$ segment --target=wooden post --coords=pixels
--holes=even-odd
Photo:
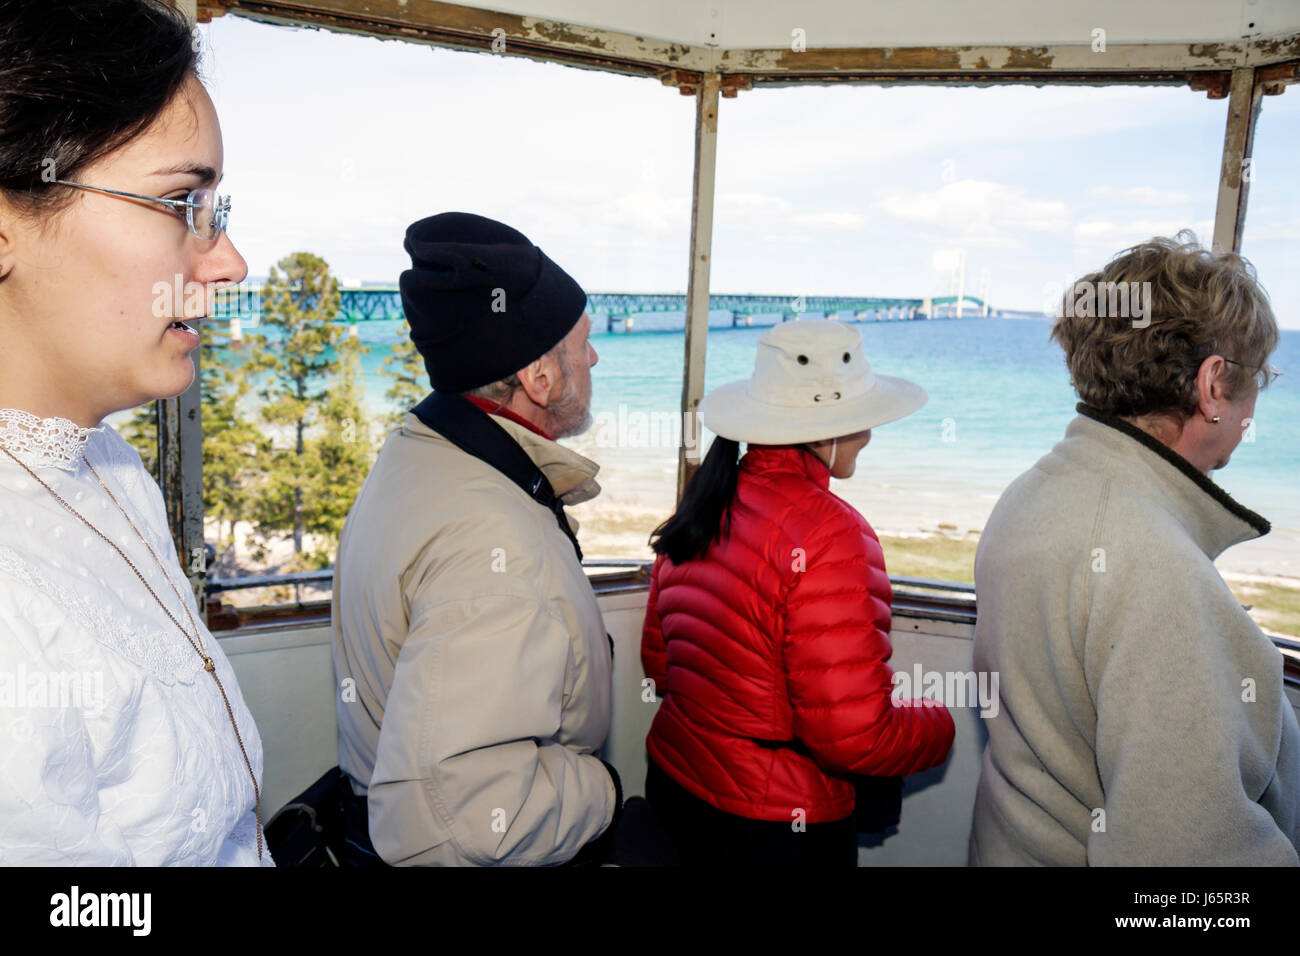
[[[683,415],[683,436],[694,435],[696,456],[701,452],[699,427],[687,428],[686,421],[694,421],[703,392],[708,326],[711,249],[716,162],[716,145],[720,74],[705,74],[696,93],[696,113],[690,261],[687,289],[683,386],[681,408]],[[699,465],[699,460],[689,461],[684,441],[679,450],[677,501],[681,500],[687,483]]]
[[[1246,67],[1233,69],[1230,86],[1228,109],[1212,247],[1215,252],[1240,252],[1251,172],[1247,171],[1253,148],[1254,135],[1264,84],[1256,83],[1255,68]]]
[[[190,357],[195,369],[194,380],[190,387],[177,397],[157,400],[157,429],[160,482],[176,553],[193,591],[206,624],[206,565],[203,521],[204,517],[200,369],[201,347],[193,350]]]

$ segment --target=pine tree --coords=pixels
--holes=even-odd
[[[229,327],[214,319],[199,323],[202,343],[201,385],[203,443],[203,478],[205,517],[218,521],[216,549],[219,562],[229,565],[234,561],[235,524],[247,518],[251,501],[261,476],[248,465],[261,459],[270,451],[270,441],[244,411],[244,406],[252,384],[234,365],[235,356],[231,348]]]
[[[305,515],[305,530],[324,539],[327,545],[307,556],[305,569],[321,569],[331,566],[345,519],[374,460],[376,451],[362,398],[360,356],[370,351],[353,335],[344,335],[337,347],[339,369],[335,383],[320,410],[321,430],[308,444],[307,493],[312,506]]]
[[[276,534],[292,534],[295,555],[284,571],[327,566],[333,558],[328,552],[341,528],[340,509],[345,517],[370,465],[369,429],[359,396],[358,371],[346,371],[347,360],[366,350],[358,343],[343,343],[344,333],[334,322],[340,310],[339,288],[323,259],[301,251],[283,259],[272,270],[262,291],[262,325],[277,332],[273,342],[264,331],[249,336],[254,352],[245,368],[249,375],[270,374],[258,390],[261,420],[277,432],[255,462],[264,477],[249,509],[259,537]],[[304,533],[320,534],[328,538],[325,549],[304,555]],[[331,396],[332,387],[340,377],[343,381],[339,396]],[[363,436],[357,448],[350,447],[358,435]]]
[[[410,339],[410,326],[404,320],[400,339],[391,347],[391,353],[382,363],[382,373],[394,381],[384,395],[393,405],[384,421],[386,429],[401,427],[409,410],[426,396],[430,389],[429,377],[421,355]]]

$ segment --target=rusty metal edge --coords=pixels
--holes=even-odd
[[[611,30],[429,0],[421,5],[418,21],[404,4],[279,0],[200,0],[197,15],[202,23],[227,13],[278,25],[309,26],[478,52],[491,51],[494,29],[505,35],[505,54],[630,75],[656,76],[668,70],[753,77],[766,85],[812,83],[1028,85],[1186,82],[1188,73],[1228,71],[1242,66],[1266,67],[1300,59],[1300,33],[1246,40],[1150,44],[1115,44],[1105,53],[1093,53],[1087,45],[817,48],[796,52],[784,49],[719,49],[633,35]]]

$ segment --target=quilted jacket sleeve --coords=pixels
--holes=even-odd
[[[793,732],[825,770],[837,773],[902,776],[937,766],[946,759],[954,737],[954,723],[946,707],[930,703],[893,701],[893,672],[887,662],[893,652],[889,639],[892,599],[879,542],[857,515],[846,515],[839,519],[818,524],[816,536],[807,542],[804,569],[799,571],[787,597],[784,654],[788,692],[793,714]]]
[[[659,573],[666,556],[660,555],[653,565],[641,643],[641,658],[645,676],[654,682],[656,695],[662,695],[666,682],[666,646],[657,606],[659,586]]]

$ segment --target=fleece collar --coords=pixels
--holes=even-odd
[[[1206,555],[1213,560],[1231,545],[1262,536],[1272,530],[1269,521],[1236,501],[1222,488],[1175,451],[1144,431],[1117,416],[1080,402],[1077,407],[1080,416],[1067,427],[1066,437],[1100,444],[1130,466],[1126,470],[1130,477],[1138,476],[1138,487],[1158,496],[1193,537]]]

